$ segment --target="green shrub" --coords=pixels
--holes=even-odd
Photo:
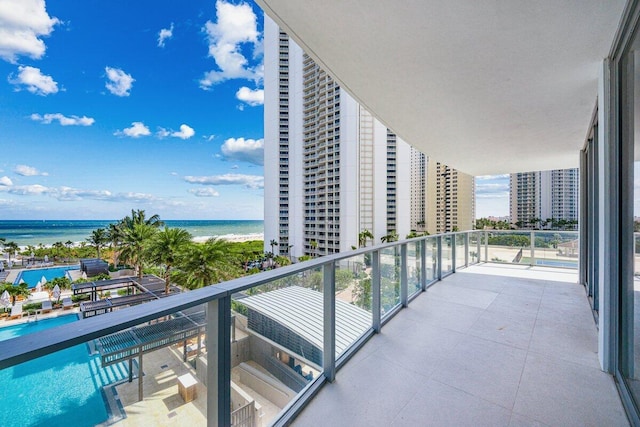
[[[42,303],[40,302],[36,303],[23,304],[23,311],[36,310],[38,310],[42,308]]]
[[[78,303],[83,301],[90,300],[90,295],[88,294],[79,294],[77,295],[73,295],[71,298],[73,303]]]

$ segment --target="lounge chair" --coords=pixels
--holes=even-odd
[[[67,297],[62,299],[62,303],[64,311],[65,310],[70,309],[73,307],[73,303],[71,299],[72,298]]]
[[[52,311],[52,305],[51,301],[43,301],[42,304],[42,313],[47,313]]]
[[[16,304],[11,308],[11,313],[8,320],[12,320],[18,318],[22,318],[23,312],[22,308],[22,304]]]

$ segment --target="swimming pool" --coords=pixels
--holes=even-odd
[[[559,267],[577,269],[578,265],[577,261],[566,261],[551,259],[536,259],[536,265],[542,266]]]
[[[76,270],[80,267],[76,266],[70,267],[59,267],[40,269],[24,270],[20,272],[14,282],[14,284],[18,284],[22,280],[29,285],[29,288],[34,288],[37,284],[37,282],[41,280],[43,276],[45,277],[48,282],[55,278],[60,277],[64,277],[67,275],[67,271],[72,270]]]
[[[128,377],[127,365],[122,363],[101,369],[99,355],[90,355],[86,344],[82,344],[9,368],[0,370],[0,385],[2,389],[0,396],[0,425],[5,426],[93,426],[108,420],[109,414],[103,396],[102,387]],[[67,315],[0,329],[0,341],[69,323],[78,320],[76,315]]]

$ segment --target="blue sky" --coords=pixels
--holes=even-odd
[[[57,2],[38,0],[0,0],[0,219],[117,219],[138,208],[166,219],[261,219],[263,215],[263,102],[262,11],[253,3],[198,0],[179,2],[136,0]],[[482,177],[477,180],[477,216],[508,215],[508,177]]]
[[[509,174],[504,175],[482,176],[475,177],[476,187],[476,218],[481,218],[491,216],[502,217],[509,216]]]
[[[167,219],[261,219],[263,210],[263,164],[262,17],[260,9],[251,3],[232,4],[210,0],[181,2],[121,1],[46,2],[37,0],[0,0],[0,203],[0,219],[102,219],[121,218],[133,208],[144,209]]]

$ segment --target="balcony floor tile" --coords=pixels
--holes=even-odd
[[[294,425],[368,426],[405,425],[448,426],[498,426],[593,425],[626,426],[628,422],[611,376],[600,370],[597,355],[597,332],[583,288],[577,284],[576,271],[523,266],[483,264],[465,269],[435,284],[394,317],[337,373],[335,382],[325,386],[294,421]]]

